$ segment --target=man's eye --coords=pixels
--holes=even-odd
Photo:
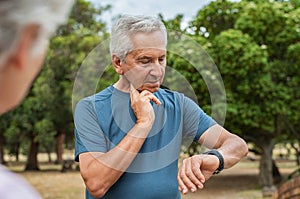
[[[148,64],[152,61],[149,59],[142,59],[138,61],[140,64]]]
[[[160,63],[164,63],[165,62],[165,58],[160,58],[159,61]]]

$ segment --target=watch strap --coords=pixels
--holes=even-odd
[[[214,171],[213,174],[217,174],[221,172],[224,168],[224,159],[221,153],[216,150],[217,149],[214,149],[207,151],[202,154],[215,155],[219,160],[219,168],[218,166],[217,170]]]

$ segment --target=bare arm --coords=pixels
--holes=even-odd
[[[199,143],[208,148],[213,148],[218,150],[222,155],[224,159],[224,168],[230,168],[241,160],[248,152],[248,148],[244,140],[237,136],[229,132],[225,129],[219,125],[214,125],[207,130],[203,134],[199,139]],[[199,155],[195,155],[191,157],[184,160],[180,169],[179,170],[177,180],[178,178],[179,188],[185,195],[190,189],[193,193],[199,188],[203,188],[203,184],[212,176],[214,171],[219,167],[219,160],[216,156],[212,155],[201,154]]]
[[[131,88],[131,105],[137,118],[137,121],[135,125],[120,142],[116,147],[106,153],[94,152],[83,153],[79,155],[80,169],[81,174],[90,193],[95,197],[102,197],[109,189],[120,177],[131,163],[139,151],[151,129],[155,118],[153,109],[150,103],[150,100],[154,101],[156,104],[160,105],[159,101],[152,93],[145,91],[139,93],[133,88]]]
[[[236,135],[229,132],[221,126],[219,125],[215,125],[210,128],[200,137],[199,142],[200,143],[204,146],[208,148],[212,148],[216,149],[223,155],[224,159],[224,168],[229,168],[233,166],[240,161],[243,157],[247,155],[248,151],[248,147],[244,140],[239,137]]]
[[[144,142],[145,138],[139,137],[143,134],[147,134],[151,128],[144,128],[143,130],[137,125],[135,125],[119,144],[114,148],[107,153],[93,152],[82,153],[79,157],[81,174],[85,182],[87,188],[91,194],[95,197],[102,197],[113,184],[117,181],[133,160],[136,155],[140,149]]]

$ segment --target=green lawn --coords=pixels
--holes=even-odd
[[[199,190],[195,193],[191,193],[181,198],[185,199],[194,199],[198,198],[213,199],[262,199],[261,192],[258,180],[258,161],[250,161],[245,159],[241,162],[232,168],[224,171],[220,174],[207,181],[203,190]],[[56,165],[44,163],[40,165],[41,171],[33,172],[23,172],[23,166],[21,165],[10,166],[9,168],[14,171],[25,177],[36,189],[40,193],[44,199],[79,199],[84,198],[85,186],[78,171],[70,171],[62,173],[60,165]],[[285,176],[293,171],[296,167],[295,162],[282,162],[278,164],[281,172]]]

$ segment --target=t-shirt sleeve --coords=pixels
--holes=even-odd
[[[107,152],[107,148],[106,139],[102,130],[99,124],[97,115],[94,106],[94,101],[92,97],[88,97],[78,102],[75,109],[74,116],[74,122],[75,128],[74,132],[75,136],[75,160],[79,162],[79,154],[86,152]]]
[[[190,99],[184,96],[183,101],[183,113],[184,111],[183,120],[183,127],[184,137],[189,140],[193,140],[194,142],[198,142],[199,139],[202,134],[209,128],[217,123],[217,122],[205,113],[195,102]]]

